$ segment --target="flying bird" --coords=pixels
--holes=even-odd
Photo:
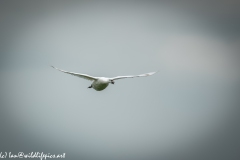
[[[87,87],[89,88],[93,88],[97,91],[101,91],[105,89],[109,84],[109,83],[114,84],[115,82],[113,81],[126,78],[143,77],[150,76],[156,73],[157,72],[153,72],[137,75],[123,76],[119,76],[111,78],[103,77],[94,77],[86,74],[76,73],[65,71],[57,68],[53,66],[52,66],[53,68],[65,73],[73,75],[78,77],[83,78],[87,80],[93,81],[91,85],[91,86]]]

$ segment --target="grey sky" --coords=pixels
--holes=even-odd
[[[239,26],[240,10],[238,1],[226,1],[190,2],[186,1],[138,2],[110,2],[42,1],[35,2],[31,1],[1,1],[0,20],[0,52],[0,99],[1,151],[26,152],[67,153],[67,159],[214,159],[238,159],[239,139],[238,135],[239,131],[239,85],[240,81],[239,46],[240,41]],[[50,65],[69,71],[84,73],[95,76],[104,76],[108,77],[137,74],[159,70],[158,74],[145,78],[126,79],[118,81],[100,93],[88,88],[91,82],[56,71]]]

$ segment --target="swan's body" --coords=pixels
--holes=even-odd
[[[109,80],[108,79],[104,77],[101,77],[96,80],[94,81],[93,82],[90,87],[90,89],[92,85],[92,89],[93,88],[98,91],[104,90],[109,84]]]
[[[54,68],[62,72],[83,78],[88,80],[93,81],[91,85],[91,86],[87,87],[89,88],[93,88],[98,91],[104,90],[109,84],[110,83],[114,84],[115,83],[114,80],[116,80],[126,78],[143,77],[152,75],[156,73],[157,72],[153,72],[139,75],[127,76],[119,76],[111,78],[101,77],[96,77],[90,76],[86,74],[76,73],[66,71],[56,68],[52,66]]]

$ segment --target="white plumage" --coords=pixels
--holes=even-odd
[[[91,85],[91,86],[87,87],[89,88],[93,88],[98,91],[104,90],[109,84],[110,83],[114,84],[115,83],[114,80],[122,79],[126,78],[143,77],[150,76],[156,73],[157,72],[153,72],[137,75],[123,76],[119,76],[111,78],[103,77],[95,77],[85,74],[70,72],[59,69],[53,66],[52,66],[53,68],[65,73],[73,75],[78,77],[83,78],[87,80],[93,81]]]

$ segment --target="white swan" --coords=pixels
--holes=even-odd
[[[114,80],[116,80],[126,78],[143,77],[149,76],[154,74],[157,72],[152,72],[138,75],[126,76],[119,76],[111,78],[101,77],[94,77],[86,74],[76,73],[65,71],[57,68],[53,66],[52,66],[53,68],[65,73],[80,77],[81,78],[83,78],[94,82],[87,88],[93,88],[97,91],[100,91],[105,89],[109,84],[110,83],[114,84],[115,83]]]

